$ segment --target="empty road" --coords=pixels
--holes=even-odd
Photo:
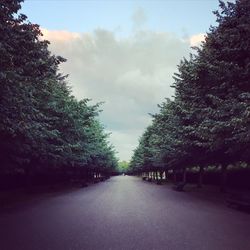
[[[159,186],[143,181],[139,178],[126,176],[119,176],[112,178],[105,182],[96,184],[83,189],[78,189],[74,191],[25,202],[14,204],[0,211],[0,250],[112,250],[158,250],[163,249],[172,250],[250,250],[250,215],[227,207],[223,204],[213,202],[193,196],[188,193],[174,191],[168,186]]]

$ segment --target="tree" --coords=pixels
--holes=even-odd
[[[108,137],[98,119],[100,104],[89,105],[89,99],[77,100],[72,94],[65,77],[58,72],[58,65],[66,60],[62,57],[52,55],[48,49],[49,42],[42,39],[42,34],[38,25],[30,23],[25,15],[18,14],[21,7],[21,0],[13,0],[0,2],[0,51],[1,55],[0,62],[0,78],[1,82],[0,103],[0,150],[1,172],[6,174],[21,170],[26,172],[29,178],[42,172],[54,174],[58,172],[71,173],[85,172],[92,169],[109,173],[116,168],[117,162],[113,148],[108,141]]]
[[[119,173],[126,173],[128,170],[129,166],[129,162],[125,161],[121,161],[119,162],[118,163],[118,167]]]
[[[234,3],[225,3],[220,1],[220,11],[216,11],[218,27],[211,27],[205,41],[189,59],[182,60],[174,77],[175,97],[173,101],[167,101],[160,106],[159,114],[154,115],[152,125],[150,138],[155,138],[151,150],[157,158],[151,158],[153,164],[160,162],[174,169],[196,166],[200,166],[202,175],[202,168],[210,164],[221,165],[223,174],[222,189],[225,183],[225,171],[228,164],[243,161],[249,162],[250,128],[250,95],[249,91],[250,63],[250,39],[249,35],[250,11],[250,3],[246,0],[239,0]],[[140,162],[143,164],[145,157],[142,153]],[[144,145],[140,141],[139,150]]]

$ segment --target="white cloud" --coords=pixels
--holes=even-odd
[[[67,41],[71,41],[80,37],[80,34],[78,33],[71,32],[62,30],[58,31],[52,31],[42,28],[41,30],[43,34],[44,38],[50,41],[60,41],[64,42]]]
[[[190,45],[193,46],[197,46],[201,44],[201,42],[205,41],[206,34],[200,33],[201,34],[197,34],[190,37],[189,42],[190,40]]]
[[[141,135],[142,132],[141,129],[127,129],[129,130],[111,131],[107,131],[112,133],[112,141],[114,145],[119,145],[119,149],[122,153],[123,158],[120,159],[130,159],[131,155],[133,149],[135,149],[138,143],[138,139]]]
[[[65,57],[68,61],[61,66],[61,70],[66,74],[70,74],[69,81],[73,88],[73,93],[78,99],[83,98],[92,98],[94,102],[104,101],[103,110],[101,118],[107,130],[112,132],[111,140],[119,153],[119,157],[125,160],[129,160],[133,150],[138,142],[138,138],[149,123],[151,119],[148,113],[153,113],[157,111],[157,104],[162,102],[165,97],[171,97],[173,94],[173,90],[170,86],[173,82],[172,78],[173,74],[177,70],[176,66],[183,57],[188,55],[190,51],[189,46],[189,41],[185,41],[172,33],[162,32],[161,33],[148,30],[136,30],[127,38],[117,38],[115,33],[101,29],[97,29],[90,33],[73,33],[66,31],[50,31],[43,28],[44,38],[51,41],[50,49],[53,53]],[[144,19],[141,11],[137,21]],[[194,37],[190,38],[191,44],[195,41]]]

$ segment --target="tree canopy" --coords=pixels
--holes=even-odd
[[[59,71],[59,65],[66,60],[62,57],[53,55],[48,49],[49,41],[43,40],[41,31],[38,25],[29,22],[26,16],[18,13],[21,7],[21,0],[13,0],[11,1],[1,1],[0,6],[0,80],[1,84],[0,99],[0,149],[1,173],[10,173],[16,171],[25,171],[32,172],[61,170],[78,168],[95,171],[109,173],[116,170],[117,162],[114,149],[108,141],[108,137],[98,118],[100,104],[91,105],[88,99],[78,100],[74,97],[67,81],[67,76],[62,75]]]
[[[188,58],[184,58],[178,66],[178,71],[174,76],[173,86],[175,90],[175,95],[173,100],[168,99],[159,106],[159,113],[154,115],[152,123],[146,130],[139,141],[139,145],[134,152],[130,166],[131,171],[145,171],[149,169],[177,169],[185,167],[215,165],[225,165],[242,161],[249,163],[250,135],[250,88],[249,84],[250,74],[250,2],[246,0],[238,0],[234,3],[219,2],[220,11],[214,11],[217,18],[218,27],[211,27],[200,47],[196,47],[194,53]]]

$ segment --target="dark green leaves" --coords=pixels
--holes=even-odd
[[[9,171],[11,166],[15,168],[24,169],[30,168],[35,172],[37,168],[48,169],[78,166],[101,171],[113,171],[117,163],[113,149],[108,142],[108,138],[98,120],[99,110],[99,104],[90,106],[88,99],[78,101],[72,94],[65,77],[58,73],[58,65],[66,60],[59,56],[52,55],[48,49],[49,42],[41,40],[41,33],[39,26],[28,22],[26,16],[21,14],[16,15],[20,8],[21,1],[14,0],[10,1],[4,1],[0,3],[0,75],[1,88],[0,95],[0,146],[2,171]]]
[[[216,11],[218,27],[212,27],[201,47],[196,49],[196,54],[191,55],[189,59],[182,60],[174,77],[175,98],[172,102],[168,100],[160,106],[159,114],[154,115],[152,125],[146,130],[132,159],[132,167],[140,166],[145,171],[148,167],[146,159],[150,159],[150,166],[153,167],[159,163],[170,168],[186,167],[196,165],[221,164],[234,163],[238,161],[249,161],[250,131],[250,117],[249,112],[250,102],[249,97],[250,84],[249,86],[250,72],[250,2],[246,0],[238,0],[236,4],[220,2],[221,11]],[[149,138],[146,134],[150,134]]]

